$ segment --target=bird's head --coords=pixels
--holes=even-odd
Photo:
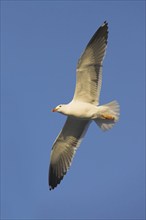
[[[56,107],[52,109],[52,112],[60,112],[61,113],[63,109],[63,105],[61,104]]]

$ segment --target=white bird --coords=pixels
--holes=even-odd
[[[59,134],[53,145],[51,153],[49,172],[49,176],[48,180],[49,182],[50,190],[55,188],[61,181],[71,165],[73,157],[85,134],[91,122],[95,121],[98,126],[103,130],[107,130],[113,127],[113,126],[117,121],[119,117],[119,105],[117,101],[113,101],[107,104],[99,106],[99,97],[101,88],[102,78],[102,65],[107,45],[108,31],[108,24],[106,21],[99,28],[95,33],[87,45],[82,55],[79,60],[77,65],[76,78],[76,86],[74,96],[72,101],[68,104],[63,104],[59,105],[51,111],[61,113],[68,116],[64,126],[62,130]]]

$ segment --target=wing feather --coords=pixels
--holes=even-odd
[[[60,182],[61,181],[68,170],[70,166],[75,153],[77,148],[79,145],[90,123],[88,120],[80,120],[75,118],[69,117],[68,117],[62,130],[55,141],[52,148],[51,155],[49,171],[49,183],[50,189],[54,189]]]
[[[99,104],[99,97],[101,88],[102,80],[102,66],[103,60],[105,53],[107,44],[108,32],[108,26],[107,22],[104,22],[104,23],[95,33],[87,45],[87,46],[81,57],[78,62],[76,74],[76,84],[75,93],[73,99],[81,101],[88,102],[95,105]]]

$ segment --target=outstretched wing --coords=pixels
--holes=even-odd
[[[108,32],[108,26],[107,22],[104,22],[104,23],[95,33],[89,42],[78,62],[76,76],[76,84],[75,93],[73,99],[81,101],[88,102],[95,105],[99,104],[99,97],[101,88],[102,78],[102,64],[106,49],[107,44]]]
[[[49,182],[50,190],[55,188],[60,182],[61,181],[68,170],[71,164],[72,160],[77,148],[81,142],[82,139],[85,134],[90,123],[89,121],[76,119],[77,118],[68,117],[62,130],[55,141],[52,148],[51,155],[49,173]]]

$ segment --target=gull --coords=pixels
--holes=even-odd
[[[70,167],[75,153],[81,142],[91,122],[93,121],[104,131],[105,131],[113,127],[114,124],[118,121],[119,117],[119,113],[120,109],[117,101],[113,101],[107,104],[103,105],[99,105],[99,99],[102,81],[102,67],[103,59],[105,55],[107,45],[108,31],[108,23],[105,21],[99,28],[95,33],[87,45],[78,62],[76,72],[76,83],[75,92],[73,98],[71,102],[67,104],[61,104],[54,108],[51,112],[58,112],[62,114],[67,116],[67,118],[63,128],[56,139],[54,143],[51,151],[49,173],[48,179],[50,190],[55,188],[59,184]]]

